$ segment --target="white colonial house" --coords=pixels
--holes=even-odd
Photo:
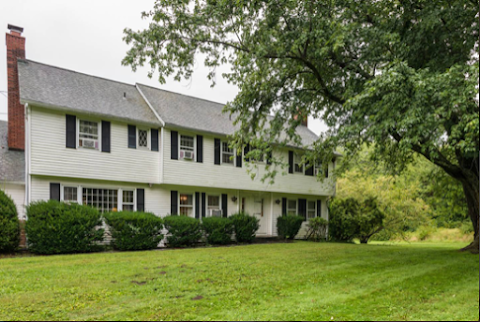
[[[243,210],[260,219],[259,236],[276,236],[276,218],[285,214],[300,214],[307,219],[320,216],[328,219],[327,200],[335,193],[335,183],[332,177],[319,182],[315,168],[306,169],[301,163],[302,148],[294,146],[274,149],[274,157],[284,159],[289,165],[287,175],[276,175],[274,184],[263,183],[260,179],[268,160],[257,160],[257,179],[252,180],[247,170],[253,161],[235,153],[228,145],[228,136],[235,131],[231,118],[222,112],[222,104],[183,95],[139,84],[131,85],[55,67],[25,59],[25,40],[21,35],[22,29],[9,25],[10,32],[7,36],[7,53],[9,80],[9,122],[0,122],[1,149],[0,154],[0,181],[2,186],[16,201],[20,216],[24,217],[24,207],[34,201],[53,199],[90,205],[102,211],[150,211],[161,217],[171,214],[191,216],[199,219],[210,216],[228,216]],[[304,125],[297,127],[304,148],[310,146],[318,137]],[[335,160],[328,167],[333,170]]]

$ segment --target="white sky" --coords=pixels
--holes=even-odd
[[[76,1],[54,0],[18,0],[12,1],[0,0],[0,29],[7,33],[7,25],[11,24],[25,28],[23,35],[26,39],[26,58],[36,61],[84,73],[133,84],[137,82],[188,95],[222,103],[232,100],[237,92],[237,88],[228,84],[220,77],[222,69],[218,70],[217,85],[212,89],[206,77],[208,71],[199,59],[192,81],[178,83],[170,79],[162,86],[156,78],[148,79],[146,69],[140,69],[135,73],[128,67],[121,66],[121,61],[129,48],[123,41],[123,29],[127,27],[135,30],[147,28],[149,22],[141,19],[141,12],[153,9],[154,0],[88,0]],[[6,60],[5,40],[0,48],[0,92],[7,91]],[[326,129],[324,123],[309,117],[309,128],[317,134]],[[0,120],[7,120],[7,97],[0,93]]]

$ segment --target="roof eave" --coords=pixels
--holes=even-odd
[[[28,104],[32,106],[35,106],[58,111],[69,112],[75,112],[86,115],[90,115],[98,117],[102,117],[110,119],[127,123],[132,123],[151,126],[161,127],[162,124],[160,122],[147,122],[138,120],[134,120],[127,118],[115,116],[110,114],[90,112],[83,110],[62,106],[54,105],[46,103],[28,99],[20,98],[20,104]]]

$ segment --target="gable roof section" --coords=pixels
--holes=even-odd
[[[231,120],[229,114],[222,113],[224,105],[219,103],[175,93],[144,85],[137,84],[137,87],[152,107],[159,115],[167,127],[174,128],[182,128],[223,135],[232,135],[239,127],[233,125],[233,116]],[[303,146],[309,146],[319,138],[305,126],[298,126],[296,130],[302,140]]]
[[[20,183],[25,182],[25,153],[22,151],[13,151],[8,149],[7,135],[8,131],[8,121],[0,121],[0,187],[3,182],[9,182]]]
[[[28,60],[18,59],[20,91],[20,98],[23,103],[36,104],[42,106],[100,116],[106,116],[128,122],[141,123],[160,126],[160,122],[138,91],[135,86],[84,74]]]

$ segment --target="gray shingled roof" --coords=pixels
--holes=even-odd
[[[223,104],[175,93],[144,85],[138,84],[136,85],[144,95],[150,104],[156,111],[164,122],[167,127],[177,127],[227,135],[233,134],[239,127],[233,125],[233,121],[228,114],[222,114]],[[297,132],[301,137],[303,146],[309,146],[319,138],[305,126],[297,126]]]
[[[25,182],[25,153],[22,151],[12,151],[8,149],[7,135],[8,131],[8,121],[0,121],[0,185],[4,182]]]
[[[20,98],[22,102],[35,103],[52,107],[77,111],[82,113],[108,116],[126,121],[160,125],[159,121],[137,90],[135,86],[84,74],[73,71],[39,63],[29,60],[22,60],[18,59],[20,91]]]

